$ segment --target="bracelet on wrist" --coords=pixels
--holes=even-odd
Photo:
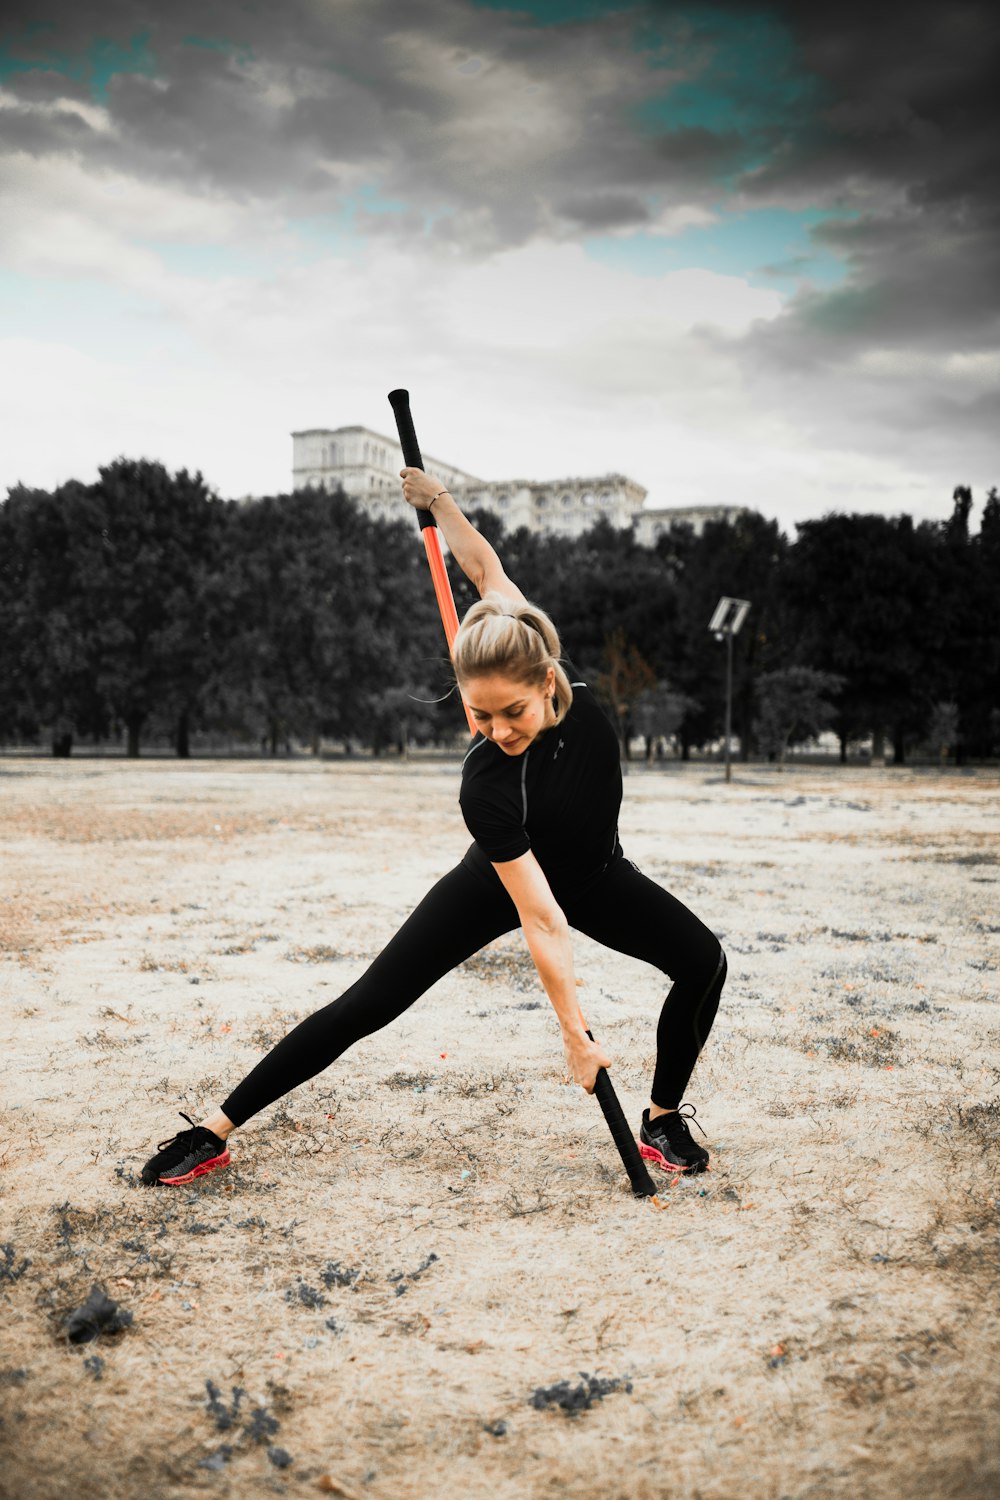
[[[428,508],[429,510],[433,505],[433,504],[441,495],[449,493],[446,489],[442,489],[430,500]]]

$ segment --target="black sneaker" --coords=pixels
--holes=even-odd
[[[181,1131],[170,1140],[159,1144],[158,1152],[142,1167],[141,1180],[148,1185],[182,1185],[230,1164],[230,1155],[226,1143],[205,1127],[196,1124],[183,1112],[179,1112],[193,1128]]]
[[[709,1153],[695,1142],[690,1133],[688,1122],[696,1113],[695,1107],[688,1103],[689,1116],[676,1111],[659,1116],[650,1124],[648,1107],[643,1113],[639,1144],[642,1157],[653,1162],[663,1170],[694,1173],[705,1171],[709,1163]]]

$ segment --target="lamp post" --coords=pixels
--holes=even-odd
[[[726,640],[727,650],[725,733],[725,778],[727,783],[731,782],[731,730],[732,708],[732,670],[733,638],[741,627],[751,606],[750,601],[721,596],[708,627],[718,641]]]

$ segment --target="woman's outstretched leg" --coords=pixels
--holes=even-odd
[[[328,1067],[354,1042],[388,1025],[414,1003],[432,985],[491,940],[520,925],[516,909],[502,887],[496,892],[461,863],[436,883],[359,980],[335,1000],[306,1018],[273,1048],[223,1102],[221,1110],[237,1127],[276,1099]]]
[[[461,863],[436,883],[357,982],[334,1001],[307,1017],[270,1050],[222,1103],[221,1108],[191,1130],[183,1131],[143,1168],[143,1181],[180,1183],[229,1162],[225,1144],[229,1134],[262,1109],[329,1066],[354,1042],[388,1025],[414,1003],[434,983],[489,942],[520,925],[517,910],[499,882],[495,888]]]

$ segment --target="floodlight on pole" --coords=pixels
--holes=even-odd
[[[725,778],[728,784],[731,780],[731,715],[732,693],[732,642],[742,625],[751,607],[750,601],[722,596],[709,623],[709,629],[719,641],[726,639],[727,652],[725,743]]]

